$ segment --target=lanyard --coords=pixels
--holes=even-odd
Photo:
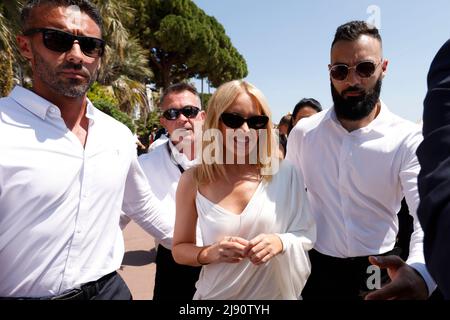
[[[185,171],[183,167],[178,163],[176,161],[172,153],[172,151],[170,147],[169,142],[167,142],[166,147],[167,145],[167,149],[169,153],[169,155],[172,160],[172,162],[174,162],[178,168],[182,175],[184,171]]]

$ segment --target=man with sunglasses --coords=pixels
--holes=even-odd
[[[175,224],[175,203],[177,186],[182,173],[197,163],[195,159],[195,134],[194,129],[201,129],[205,116],[205,112],[201,110],[200,96],[194,86],[186,83],[180,83],[169,86],[162,94],[159,107],[162,112],[160,123],[168,132],[169,140],[148,153],[139,157],[139,161],[157,198],[161,200],[168,218],[171,222],[172,232]],[[158,301],[177,300],[192,300],[195,290],[195,284],[198,279],[201,268],[182,265],[176,263],[172,256],[171,246],[159,244],[157,248],[155,281],[153,299]],[[199,229],[197,235],[197,242],[201,244],[201,237]],[[176,289],[172,286],[176,282]]]
[[[292,131],[288,141],[287,159],[294,163],[304,178],[311,206],[317,225],[317,241],[314,249],[310,253],[312,272],[303,293],[304,299],[426,299],[436,287],[424,264],[423,249],[423,233],[417,220],[416,211],[418,204],[417,178],[420,168],[415,152],[422,139],[420,127],[393,114],[380,99],[381,84],[387,70],[388,62],[382,55],[382,41],[378,30],[362,21],[353,21],[340,26],[337,30],[331,49],[331,62],[329,69],[334,106],[329,110],[300,121]],[[414,231],[411,236],[409,257],[405,263],[399,256],[395,246],[398,229],[397,214],[404,196],[414,220]]]
[[[116,271],[120,266],[124,255],[123,238],[119,225],[121,209],[152,235],[167,245],[172,241],[165,236],[171,231],[169,225],[158,212],[159,201],[152,194],[144,174],[138,163],[133,135],[124,125],[96,109],[86,97],[86,93],[96,77],[105,45],[102,39],[102,21],[97,9],[88,0],[31,0],[25,4],[21,14],[23,33],[17,37],[21,53],[31,64],[33,86],[31,90],[16,86],[9,96],[0,100],[0,299],[53,299],[76,300],[105,299],[131,299],[130,291]]]

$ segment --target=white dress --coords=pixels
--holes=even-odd
[[[265,264],[258,266],[253,265],[248,258],[239,263],[216,263],[207,265],[203,267],[198,281],[196,285],[197,290],[193,299],[236,300],[270,300],[274,299],[293,300],[301,298],[301,292],[310,273],[310,264],[307,252],[312,248],[316,237],[315,223],[310,213],[303,184],[292,165],[283,161],[280,166],[278,173],[272,177],[271,181],[263,180],[260,184],[246,207],[240,215],[234,214],[212,202],[198,192],[196,199],[197,212],[204,245],[210,245],[220,240],[225,236],[238,236],[249,240],[262,233],[275,233],[279,235],[283,243],[283,251]]]

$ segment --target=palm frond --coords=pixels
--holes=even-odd
[[[117,80],[112,83],[112,87],[115,95],[120,102],[119,109],[124,112],[128,114],[132,114],[135,107],[138,107],[140,111],[142,116],[147,116],[149,109],[148,102],[146,94],[145,85],[139,82],[122,75]]]

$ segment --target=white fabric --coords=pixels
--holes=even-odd
[[[317,240],[314,248],[323,254],[343,258],[385,253],[394,247],[399,226],[397,216],[403,195],[406,199],[410,213],[414,219],[414,231],[411,237],[410,252],[407,262],[422,274],[431,292],[434,288],[434,283],[425,267],[423,252],[423,233],[416,215],[419,198],[417,187],[417,178],[420,168],[415,152],[422,139],[421,128],[417,125],[395,115],[382,103],[380,114],[367,126],[349,133],[338,121],[333,108],[308,118],[301,120],[291,132],[288,141],[288,151],[286,159],[294,164],[304,179],[312,212],[317,224]]]
[[[122,209],[154,236],[170,243],[171,239],[164,239],[165,233],[171,228],[157,213],[159,203],[152,197],[146,178],[138,164],[136,157],[136,148],[132,134],[126,127],[98,110],[88,101],[86,116],[89,120],[89,128],[85,149],[74,134],[68,130],[62,118],[58,107],[30,91],[17,86],[9,96],[0,100],[0,297],[39,297],[59,294],[87,282],[96,280],[120,267],[124,252],[123,236],[119,226],[119,216]]]
[[[161,135],[159,138],[152,142],[149,147],[148,150],[149,153],[158,147],[166,143],[170,140],[169,139],[166,135]]]
[[[190,161],[184,154],[179,152],[169,139],[165,143],[158,146],[151,152],[140,156],[138,160],[146,176],[154,194],[161,202],[161,204],[164,208],[165,219],[172,227],[171,232],[165,235],[168,238],[173,238],[173,229],[175,224],[176,210],[176,192],[181,173],[177,165],[178,163],[185,171],[193,166],[198,162],[194,160]],[[197,245],[201,246],[202,242],[199,228],[197,228]],[[167,144],[171,149],[172,155],[168,153]],[[171,250],[171,246],[164,245],[167,249]]]
[[[291,300],[299,299],[302,290],[310,273],[310,264],[307,251],[311,249],[315,240],[315,225],[309,210],[303,184],[292,166],[283,162],[278,173],[274,176],[270,182],[262,181],[243,212],[239,215],[234,214],[213,203],[197,192],[196,203],[199,222],[205,245],[210,245],[220,240],[225,236],[238,236],[249,240],[262,233],[278,233],[283,243],[283,252],[273,258],[265,264],[258,266],[253,265],[248,258],[237,264],[225,263],[216,263],[203,266],[199,279],[196,285],[197,290],[193,299],[220,299],[227,300],[240,299],[253,300],[257,299],[264,300],[278,299]]]

